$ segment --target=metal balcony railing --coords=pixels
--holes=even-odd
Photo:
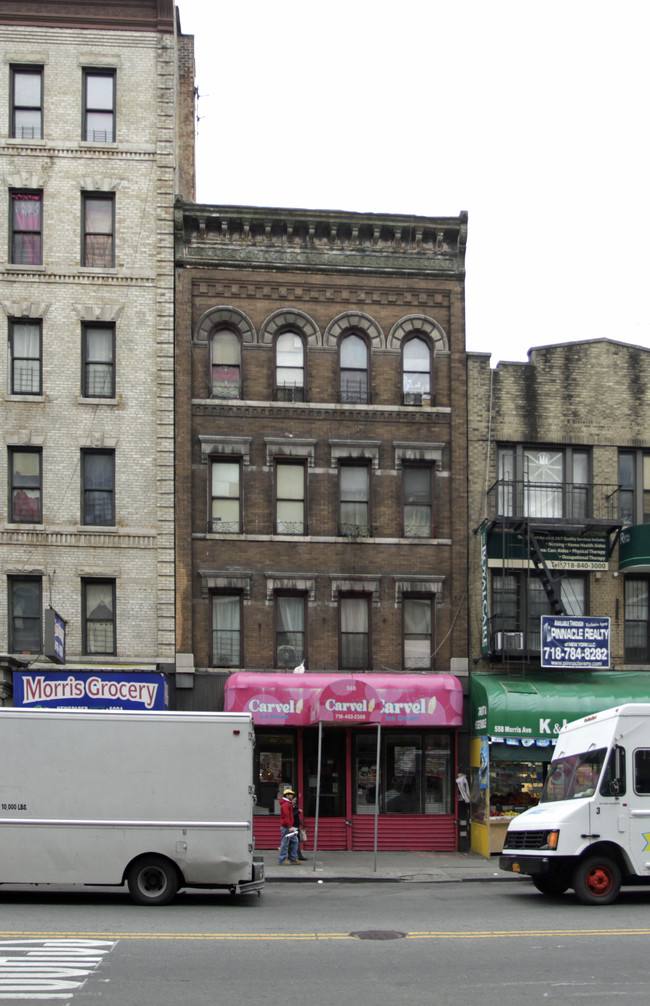
[[[491,520],[542,522],[540,523],[565,522],[577,525],[596,524],[616,526],[623,523],[619,496],[620,486],[608,484],[546,483],[503,479],[495,482],[488,491],[488,515]]]

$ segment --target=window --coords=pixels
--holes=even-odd
[[[626,451],[619,454],[619,515],[622,522],[626,524],[650,523],[650,453],[642,451]]]
[[[275,599],[276,605],[276,640],[275,667],[293,669],[301,663],[305,656],[305,595],[289,595],[277,594]]]
[[[10,347],[10,394],[40,395],[42,388],[42,331],[40,322],[11,321],[9,331]]]
[[[641,795],[650,795],[650,750],[646,749],[637,749],[634,753],[634,789],[636,794]]]
[[[10,489],[10,522],[15,523],[42,523],[41,500],[42,487],[41,482],[41,449],[10,448],[9,456],[11,486]]]
[[[562,449],[530,447],[519,445],[498,448],[498,513],[505,516],[523,515],[528,517],[557,519],[563,517],[578,520],[592,516],[593,504],[591,497],[590,454],[585,450],[573,448]]]
[[[304,401],[304,345],[302,339],[298,333],[291,331],[287,331],[280,334],[276,342],[276,401]]]
[[[114,363],[115,341],[115,329],[113,325],[105,325],[83,324],[82,329],[82,393],[84,397],[99,398],[113,398],[115,394],[115,374]]]
[[[82,599],[83,653],[89,655],[114,655],[116,651],[115,612],[115,581],[107,579],[86,579],[82,581],[83,589]]]
[[[11,76],[11,136],[18,139],[37,140],[42,139],[43,133],[42,127],[43,105],[43,71],[41,67],[12,67]]]
[[[276,534],[294,534],[301,535],[305,533],[305,469],[303,464],[295,463],[277,462],[276,467]]]
[[[432,469],[428,466],[404,465],[403,470],[403,516],[405,537],[430,537],[433,533],[432,506]]]
[[[82,450],[82,524],[86,525],[107,526],[115,526],[114,473],[114,464],[115,460],[114,451]]]
[[[431,597],[410,597],[406,596],[403,600],[403,663],[404,669],[433,669],[433,620],[432,616],[433,608]]]
[[[19,265],[42,265],[42,193],[34,191],[13,191],[10,196],[11,200],[11,263]]]
[[[240,461],[220,460],[212,461],[211,476],[211,533],[218,533],[237,534],[241,532],[240,506]]]
[[[83,140],[99,143],[113,143],[115,139],[115,72],[105,70],[97,71],[85,70],[83,79],[84,93],[83,109],[84,109]]]
[[[624,585],[624,657],[625,663],[647,663],[650,659],[650,633],[649,592],[650,580],[646,578],[633,578],[626,575]]]
[[[441,732],[421,732],[411,729],[407,734],[392,730],[382,731],[380,755],[381,763],[380,812],[396,814],[452,814],[454,807],[454,788],[452,772],[454,762],[451,734]],[[375,814],[377,764],[376,738],[373,732],[359,731],[353,734],[354,779],[353,794],[355,814]]]
[[[9,648],[11,653],[30,654],[40,654],[42,649],[42,583],[40,577],[9,577]]]
[[[540,651],[540,616],[552,614],[550,603],[541,580],[537,575],[525,573],[500,573],[495,571],[492,575],[492,649],[499,651]],[[587,615],[586,587],[585,577],[581,575],[563,575],[558,588],[566,615]],[[560,571],[554,571],[555,575],[560,576]]]
[[[405,342],[403,350],[403,403],[409,405],[421,405],[424,397],[430,401],[431,389],[431,356],[429,346],[424,339],[416,337]]]
[[[92,195],[84,194],[82,198],[83,230],[82,265],[86,267],[97,268],[114,268],[114,197],[110,195]]]
[[[241,398],[241,351],[240,340],[232,330],[222,328],[214,333],[211,340],[211,379],[212,385],[211,392],[213,398]]]
[[[369,600],[367,596],[344,596],[339,599],[340,627],[340,669],[353,670],[370,669]]]
[[[234,667],[241,666],[241,598],[239,594],[230,595],[226,594],[214,594],[212,600],[212,640],[213,666],[220,667]]]
[[[369,402],[368,387],[368,350],[366,342],[360,336],[353,334],[343,338],[340,344],[340,399],[342,403],[365,403]]]
[[[281,786],[292,785],[297,791],[296,739],[292,732],[285,729],[280,733],[270,730],[256,727],[255,734],[254,765],[256,798],[252,813],[265,815],[279,813],[275,810],[278,792]]]
[[[352,537],[366,537],[370,535],[369,493],[369,465],[346,465],[340,465],[339,473],[340,499],[340,523],[339,534]]]

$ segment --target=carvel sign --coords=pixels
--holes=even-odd
[[[13,673],[14,695],[14,706],[41,708],[74,707],[88,709],[111,709],[162,710],[168,708],[168,684],[164,674],[142,674],[107,672],[44,672],[18,671]]]

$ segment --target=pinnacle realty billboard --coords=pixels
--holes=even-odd
[[[585,669],[592,670],[609,669],[611,665],[610,618],[606,616],[541,616],[541,668]]]

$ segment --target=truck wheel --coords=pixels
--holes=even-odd
[[[174,898],[179,886],[178,876],[172,863],[160,856],[152,855],[137,859],[130,867],[127,874],[127,882],[132,899],[139,905],[166,905]]]
[[[622,877],[618,865],[610,858],[603,856],[594,856],[584,860],[576,867],[573,877],[573,887],[577,898],[582,904],[593,905],[602,905],[614,903],[620,891]]]
[[[561,895],[568,889],[569,885],[568,881],[554,877],[547,877],[535,876],[531,878],[534,885],[539,892],[545,895],[552,896],[557,896]]]

